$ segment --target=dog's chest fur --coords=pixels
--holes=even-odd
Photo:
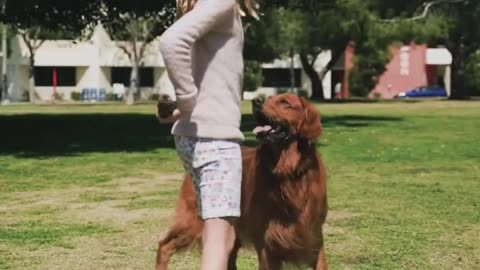
[[[261,163],[249,168],[256,168],[245,173],[242,194],[242,216],[239,221],[242,238],[257,245],[264,245],[288,260],[297,261],[306,261],[316,254],[322,240],[317,236],[321,235],[321,223],[319,217],[323,216],[320,198],[313,196],[319,188],[320,182],[319,175],[316,175],[316,169],[307,170],[296,176],[273,176]]]

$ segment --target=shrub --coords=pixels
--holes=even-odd
[[[54,99],[56,100],[63,101],[64,99],[64,93],[55,92],[54,95]]]
[[[465,69],[465,85],[469,91],[468,95],[476,96],[480,96],[480,53],[476,52],[469,60],[468,58]]]
[[[22,93],[22,101],[29,101],[29,92],[28,90],[24,90]]]
[[[80,92],[74,92],[76,91],[72,92],[71,92],[70,96],[73,101],[81,101],[81,97],[82,97]]]
[[[119,99],[114,93],[110,92],[109,91],[106,95],[106,101],[118,101]]]
[[[286,88],[278,88],[276,92],[278,94],[282,94],[286,93],[290,91],[290,89]]]
[[[156,93],[155,93],[151,95],[150,95],[149,99],[153,101],[158,101],[160,98],[160,94]]]
[[[298,91],[298,95],[303,97],[305,98],[309,98],[309,92],[305,89],[299,89]]]
[[[373,95],[374,99],[382,99],[382,94],[379,92],[374,92]]]
[[[253,61],[246,61],[245,64],[245,68],[243,82],[243,90],[246,91],[255,91],[261,86],[263,82],[263,78],[261,66],[259,62]]]

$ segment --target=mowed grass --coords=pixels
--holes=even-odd
[[[152,269],[157,242],[166,230],[174,207],[182,175],[182,168],[176,156],[168,126],[158,125],[153,115],[154,104],[130,106],[111,104],[107,105],[0,106],[0,269]],[[480,269],[480,102],[426,101],[422,102],[331,104],[318,104],[324,127],[324,137],[317,143],[328,170],[329,213],[325,230],[327,258],[330,269]],[[198,269],[198,251],[175,255],[171,269]],[[242,251],[239,261],[239,269],[257,269],[256,259],[252,251]],[[243,129],[247,137],[246,144],[255,144],[250,131],[254,126],[249,110],[249,104],[245,103]]]

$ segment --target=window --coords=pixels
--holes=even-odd
[[[291,87],[290,76],[290,69],[282,68],[262,68],[263,80],[263,87]],[[295,87],[301,87],[301,69],[294,69],[295,75]]]
[[[113,67],[111,70],[111,82],[112,84],[119,83],[123,84],[126,86],[130,86],[130,72],[131,68],[125,67]]]
[[[53,86],[54,68],[56,69],[57,85],[58,86],[71,87],[76,86],[76,67],[34,67],[35,81],[35,86]]]
[[[143,87],[153,87],[154,85],[154,69],[150,67],[143,67],[145,68],[140,68],[139,75],[140,73],[140,85]]]
[[[126,87],[130,86],[131,67],[112,67],[111,74],[111,84],[118,83],[124,84]],[[140,85],[142,87],[154,87],[154,69],[151,67],[142,67],[139,69]]]

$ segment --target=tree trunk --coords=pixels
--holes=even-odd
[[[294,64],[294,50],[292,49],[290,49],[290,84],[291,82],[290,89],[291,87],[290,91],[293,93],[298,94],[298,91],[296,91],[295,71]]]
[[[311,82],[311,88],[312,94],[311,98],[317,100],[322,100],[324,99],[323,90],[323,85],[319,75],[314,68],[310,63],[306,54],[301,53],[300,55],[300,59],[304,70]]]
[[[138,65],[135,60],[133,63],[130,76],[130,84],[128,93],[127,98],[127,104],[130,105],[134,104],[135,102],[135,97],[139,91],[138,70],[139,70]]]
[[[34,71],[35,63],[35,54],[38,48],[43,44],[44,40],[38,41],[39,28],[37,28],[37,30],[33,36],[33,37],[29,36],[27,32],[25,32],[21,33],[21,36],[27,47],[29,51],[29,70],[28,68],[29,81],[28,86],[29,102],[34,103],[36,98],[35,89],[35,75]]]
[[[141,67],[138,63],[136,66],[136,82],[134,96],[136,100],[142,99],[141,98],[141,85],[140,68]]]
[[[465,67],[467,56],[464,43],[464,39],[462,36],[454,48],[450,48],[450,51],[453,52],[452,74],[452,78],[451,99],[465,99],[469,98],[469,94],[467,89],[465,87]]]
[[[348,45],[348,42],[334,50],[332,50],[332,55],[330,60],[327,64],[321,71],[317,72],[314,67],[315,62],[320,52],[315,55],[313,61],[310,62],[307,54],[303,53],[300,54],[300,59],[302,63],[303,68],[305,72],[311,81],[312,87],[312,99],[319,100],[324,100],[325,98],[323,90],[323,80],[325,76],[333,67],[340,58],[344,53]]]
[[[34,56],[35,56],[33,52],[30,52],[29,67],[28,71],[29,79],[28,87],[29,95],[29,101],[30,103],[34,103],[36,98],[35,95],[35,76],[34,69],[35,63]]]
[[[3,24],[2,35],[2,76],[1,81],[2,79],[2,84],[1,86],[2,90],[0,94],[1,96],[0,100],[4,101],[8,101],[8,97],[9,93],[8,94],[7,75],[7,26]]]

